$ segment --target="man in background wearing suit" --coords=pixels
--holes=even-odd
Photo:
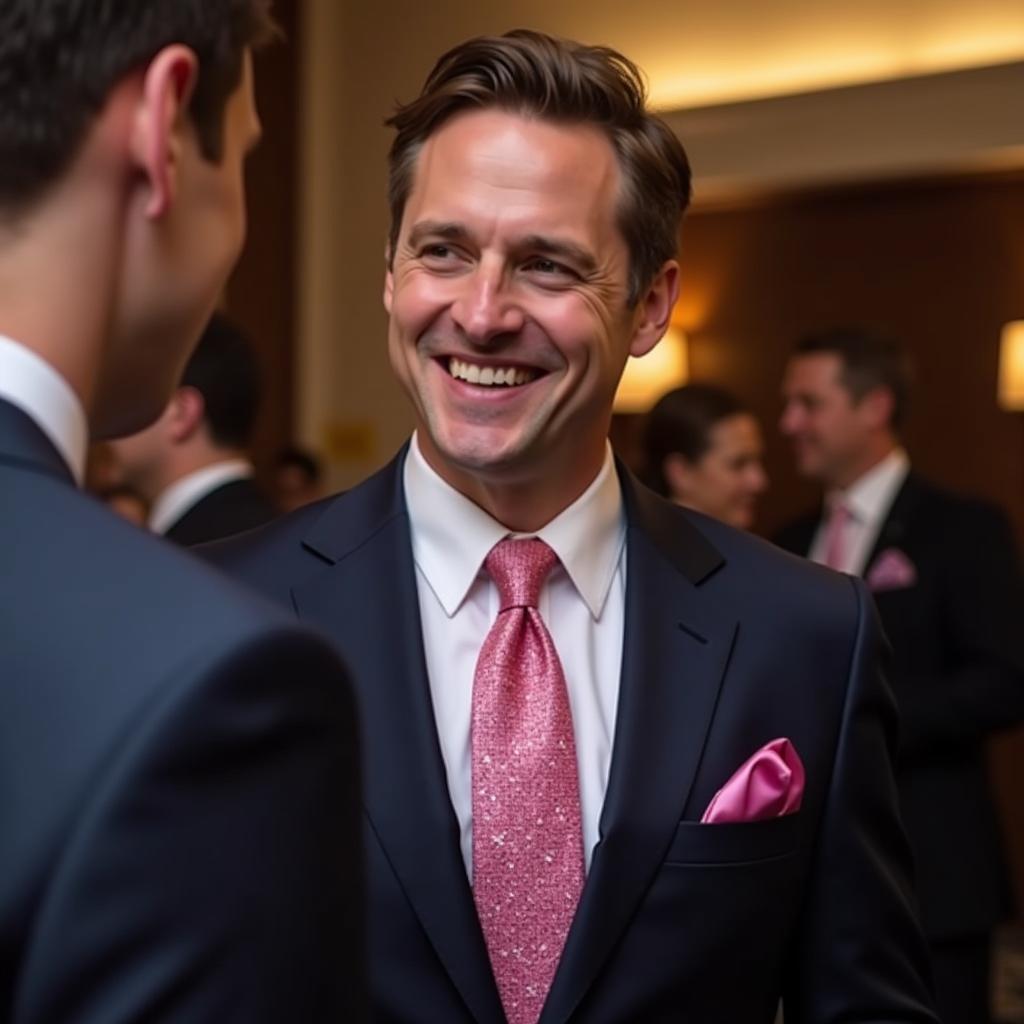
[[[355,669],[365,735],[366,835],[370,883],[370,975],[376,1020],[549,1024],[771,1024],[781,995],[793,1022],[934,1024],[889,761],[895,715],[876,663],[876,631],[863,585],[661,500],[615,463],[607,441],[613,397],[628,354],[643,355],[661,339],[677,294],[676,245],[691,182],[686,156],[665,124],[645,111],[641,72],[616,52],[521,31],[469,41],[440,58],[418,99],[396,113],[390,184],[392,219],[385,287],[391,361],[415,408],[417,432],[393,463],[362,485],[210,549],[208,556],[331,633]]]
[[[991,939],[995,924],[1008,915],[1008,884],[986,759],[986,739],[995,731],[1014,726],[1024,718],[1024,598],[1019,563],[1007,520],[995,507],[941,490],[916,474],[898,440],[910,392],[906,354],[894,340],[866,329],[842,328],[806,337],[796,348],[786,370],[781,430],[791,439],[800,473],[821,482],[825,490],[825,509],[783,531],[778,540],[787,549],[867,580],[895,655],[890,673],[901,714],[901,741],[897,775],[902,810],[915,855],[924,927],[931,943],[940,1016],[945,1024],[985,1024],[989,1021]]]
[[[351,695],[345,673],[329,646],[259,600],[123,520],[80,491],[88,434],[107,438],[142,428],[162,411],[242,245],[244,230],[243,159],[260,130],[253,105],[251,47],[272,30],[265,3],[254,0],[4,0],[0,12],[0,573],[5,593],[0,618],[0,1017],[12,1024],[268,1024],[360,1020],[361,861],[357,850],[358,762]]]
[[[125,482],[150,502],[149,528],[185,547],[220,539],[272,520],[276,512],[253,480],[253,468],[247,455],[261,397],[259,369],[254,351],[240,330],[219,312],[210,320],[187,364],[181,382],[161,416],[144,431],[111,443]]]

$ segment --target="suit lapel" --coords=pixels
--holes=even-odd
[[[723,563],[717,552],[678,512],[642,490],[620,469],[628,523],[626,610],[621,688],[609,783],[601,821],[601,839],[540,1024],[561,1024],[573,1014],[649,887],[679,824],[697,771],[736,632],[736,623],[730,616],[710,613],[696,587]]]
[[[327,631],[343,650],[359,695],[364,744],[364,782],[366,810],[373,829],[434,949],[476,1020],[484,1024],[499,1024],[503,1017],[459,847],[458,824],[450,801],[427,679],[414,568],[402,484],[403,452],[390,466],[357,490],[332,503],[305,540],[305,545],[332,564],[292,591],[299,616]]]
[[[883,551],[891,547],[902,548],[907,534],[907,525],[912,515],[919,496],[919,484],[913,474],[909,473],[901,485],[881,527],[865,565],[863,574],[866,578],[876,560]]]

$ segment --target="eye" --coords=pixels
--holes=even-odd
[[[547,284],[555,284],[568,283],[578,279],[578,275],[569,267],[550,258],[544,257],[536,257],[527,261],[524,265],[524,271]]]
[[[418,253],[418,257],[424,266],[432,270],[439,271],[450,270],[459,266],[461,262],[461,253],[456,247],[444,242],[436,242],[423,245]]]

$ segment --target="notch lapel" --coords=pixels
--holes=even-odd
[[[300,617],[317,625],[335,639],[346,657],[358,695],[364,742],[364,798],[369,821],[434,949],[475,1019],[482,1024],[499,1024],[504,1020],[459,846],[458,824],[451,803],[436,729],[425,664],[414,566],[402,484],[403,453],[387,468],[358,489],[340,497],[315,524],[304,545],[332,563],[292,592]]]
[[[539,1024],[564,1024],[579,1005],[648,889],[676,832],[697,772],[738,626],[732,616],[708,610],[697,586],[722,565],[721,556],[681,514],[641,488],[620,467],[628,526],[626,606],[621,684],[609,782],[590,874]]]
[[[866,577],[880,554],[887,549],[893,547],[902,548],[907,532],[907,523],[911,516],[919,494],[917,482],[912,472],[906,476],[897,493],[880,529],[864,567],[862,576]]]

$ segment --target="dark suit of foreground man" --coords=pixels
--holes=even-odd
[[[370,971],[376,1021],[600,1023],[770,1024],[781,996],[790,1022],[934,1024],[892,778],[893,706],[877,665],[877,632],[863,587],[656,498],[613,462],[606,441],[613,395],[627,355],[649,351],[665,330],[677,290],[676,238],[690,183],[685,155],[663,124],[645,113],[637,71],[620,55],[527,33],[465,43],[440,60],[419,100],[397,113],[391,184],[393,223],[385,293],[392,364],[413,401],[419,426],[414,440],[389,467],[352,491],[210,549],[209,556],[331,634],[355,668],[365,736],[366,836],[370,881]],[[801,808],[785,816],[700,823],[715,794],[756,750],[787,738],[807,770]],[[536,813],[548,791],[560,794],[549,815]],[[525,776],[516,768],[537,750],[544,754]],[[529,656],[505,660],[515,641]]]
[[[0,13],[0,396],[0,765],[0,1019],[16,1024],[143,1024],[360,1020],[360,858],[356,848],[358,776],[352,702],[344,672],[328,645],[201,565],[123,521],[78,490],[88,431],[104,437],[140,428],[161,411],[243,241],[241,162],[256,133],[249,48],[268,27],[263,4],[198,0],[122,4],[7,0]]]

